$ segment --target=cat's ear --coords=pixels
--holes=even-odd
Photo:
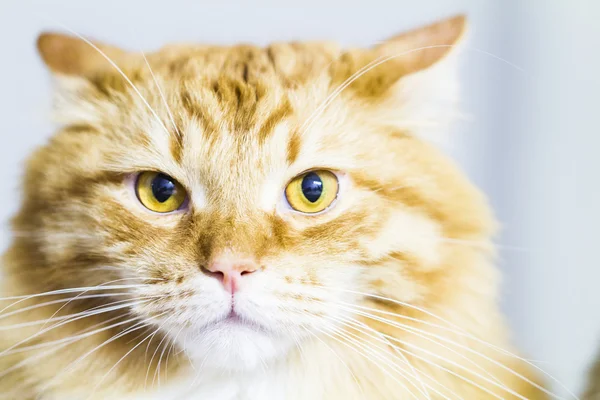
[[[87,79],[107,71],[112,68],[114,68],[108,60],[118,65],[126,57],[126,52],[116,47],[96,42],[87,42],[79,38],[63,34],[55,33],[43,33],[38,37],[37,46],[40,56],[47,66],[53,73],[64,76],[77,77]]]
[[[458,116],[457,105],[459,96],[458,55],[463,44],[467,29],[467,20],[463,14],[400,34],[374,47],[375,60],[386,60],[377,73],[385,75],[376,82],[385,82],[388,86],[383,88],[388,94],[386,101],[394,110],[386,115],[395,120],[390,122],[403,127],[421,136],[427,136],[433,133],[432,140],[439,141],[445,139],[438,136],[438,126],[443,126]]]
[[[57,33],[44,33],[38,37],[37,45],[40,56],[55,78],[52,118],[56,122],[62,125],[77,124],[92,124],[100,122],[109,113],[111,108],[107,106],[107,102],[97,100],[106,99],[107,91],[101,89],[102,85],[114,81],[105,78],[116,75],[116,66],[123,67],[128,59],[128,53],[115,47],[96,42],[87,42],[79,38]]]
[[[440,63],[444,62],[446,58],[456,53],[465,35],[467,28],[467,23],[465,15],[460,15],[406,32],[393,37],[376,46],[374,50],[377,56],[384,58],[391,57],[391,63],[401,66],[402,76],[407,76],[411,74],[426,70]]]

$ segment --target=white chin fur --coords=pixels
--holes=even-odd
[[[184,334],[183,332],[175,339],[195,365],[202,368],[217,369],[228,371],[237,371],[254,369],[274,360],[283,357],[291,346],[291,341],[283,337],[260,331],[248,326],[222,322],[208,327],[204,327],[200,330],[189,330]]]

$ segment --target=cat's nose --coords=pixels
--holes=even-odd
[[[240,283],[243,277],[249,274],[253,273],[259,269],[258,264],[253,260],[248,258],[234,257],[219,257],[211,261],[203,270],[205,273],[218,279],[221,281],[225,289],[233,294],[239,289]]]

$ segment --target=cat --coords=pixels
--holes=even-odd
[[[3,299],[0,318],[0,398],[29,400],[138,399],[290,400],[415,399],[544,399],[548,393],[534,367],[514,353],[497,302],[498,273],[493,264],[492,238],[495,224],[485,198],[431,140],[431,133],[444,131],[458,108],[457,62],[468,25],[462,14],[405,32],[367,49],[344,49],[331,42],[275,43],[267,47],[176,44],[146,55],[71,35],[44,32],[38,39],[38,51],[57,83],[54,116],[61,129],[26,164],[22,205],[13,222],[14,239],[3,259]]]

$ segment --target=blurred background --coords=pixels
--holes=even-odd
[[[328,1],[164,1],[0,0],[0,167],[6,192],[0,196],[0,245],[4,250],[9,240],[6,224],[18,206],[18,188],[24,158],[51,135],[53,128],[49,123],[50,81],[35,51],[35,39],[42,30],[62,30],[55,20],[84,35],[111,42],[133,50],[149,50],[175,40],[217,43],[250,42],[262,45],[274,40],[309,39],[333,39],[350,46],[368,45],[406,29],[465,11],[472,22],[468,46],[463,56],[464,109],[471,118],[454,126],[448,150],[455,156],[474,182],[487,193],[503,228],[496,241],[499,247],[499,265],[504,274],[502,306],[509,318],[517,345],[535,362],[575,392],[582,390],[586,370],[600,344],[600,264],[597,260],[600,225],[600,0],[410,0]]]

